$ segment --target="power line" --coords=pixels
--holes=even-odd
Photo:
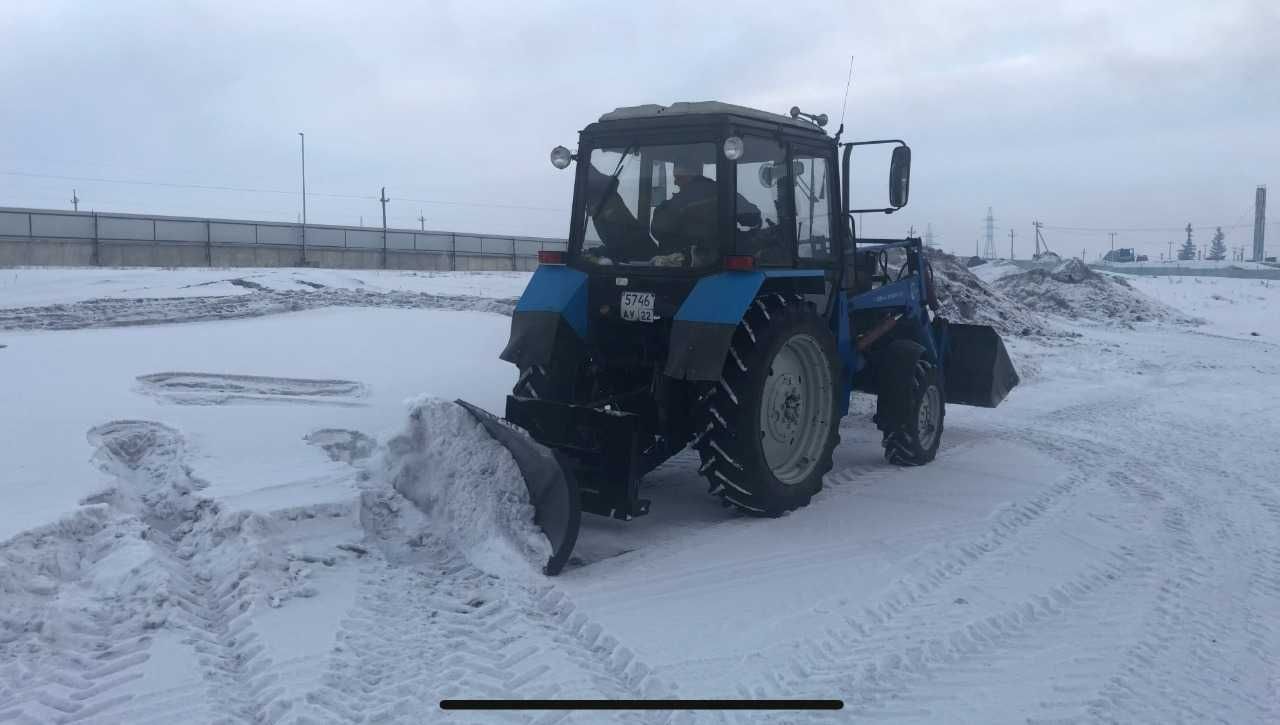
[[[267,189],[218,185],[191,184],[187,183],[119,179],[45,174],[17,171],[0,171],[0,175],[65,180],[86,181],[104,183],[191,189],[201,190],[280,194],[292,196],[297,196],[299,192],[291,190]],[[310,195],[334,198],[365,199],[377,201],[375,197],[356,195],[311,192]]]

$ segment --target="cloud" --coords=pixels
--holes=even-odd
[[[308,199],[311,219],[347,223],[376,217],[378,188],[388,186],[392,223],[416,226],[420,208],[431,226],[502,233],[563,234],[572,179],[547,164],[547,151],[559,142],[572,146],[578,130],[614,106],[716,98],[782,112],[794,104],[838,118],[850,56],[855,67],[846,120],[847,137],[905,137],[917,151],[912,206],[875,224],[888,234],[932,222],[941,240],[963,250],[979,232],[987,204],[995,206],[1003,227],[1027,228],[1034,217],[1065,226],[1230,223],[1280,161],[1280,145],[1268,142],[1280,118],[1280,95],[1267,91],[1279,57],[1280,11],[1272,2],[1162,3],[1059,2],[1014,7],[991,1],[837,5],[817,2],[481,3],[219,2],[24,3],[6,11],[0,29],[0,97],[6,100],[5,134],[0,135],[0,170],[293,190],[299,185],[298,130],[307,132],[308,189],[368,197]],[[86,205],[142,211],[293,219],[300,204],[292,195],[213,192],[83,182],[77,188]],[[4,204],[63,205],[71,183],[0,175]],[[428,201],[537,207],[521,210]]]

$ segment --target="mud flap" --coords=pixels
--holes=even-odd
[[[944,355],[946,403],[995,408],[1018,383],[1019,379],[999,334],[990,326],[952,323],[947,326],[947,351]]]
[[[569,468],[561,463],[559,456],[550,449],[538,443],[517,427],[466,401],[455,401],[474,416],[491,436],[511,453],[524,478],[535,513],[535,522],[546,535],[552,546],[552,555],[544,567],[544,573],[550,576],[558,574],[567,562],[576,542],[580,525],[581,507],[577,483]]]

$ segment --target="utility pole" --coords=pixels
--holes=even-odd
[[[1041,255],[1041,248],[1043,244],[1044,253],[1049,251],[1047,244],[1044,242],[1041,230],[1044,225],[1038,221],[1033,221],[1033,227],[1035,231],[1035,255],[1032,259],[1037,258]]]
[[[73,207],[73,211],[78,211],[78,204],[80,200],[77,194],[76,189],[73,188],[73,196],[71,200]]]
[[[302,132],[298,132],[301,144],[301,178],[302,200],[301,236],[302,256],[302,262],[305,267],[307,262],[306,245],[306,187],[305,164],[305,134]]]
[[[994,219],[992,207],[989,206],[985,220],[985,238],[986,246],[984,251],[986,258],[991,259],[995,258],[996,254],[994,243]]]
[[[1111,251],[1115,251],[1115,242],[1116,232],[1111,232],[1109,233],[1111,245]]]
[[[915,232],[914,225],[909,226],[908,234],[908,238],[911,238],[915,236]]]
[[[380,201],[382,209],[382,240],[383,244],[382,261],[382,266],[385,270],[387,266],[387,233],[386,210],[386,205],[389,200],[386,196],[385,186],[381,188]]]
[[[1257,187],[1255,199],[1255,214],[1253,244],[1253,262],[1263,262],[1265,255],[1265,245],[1264,241],[1265,229],[1266,185]]]
[[[1010,228],[1009,230],[1010,246],[1010,260],[1014,260],[1014,243],[1015,233],[1014,229]]]
[[[425,231],[425,217],[422,212],[420,208],[420,215],[418,218],[420,222],[421,231]]]
[[[1168,243],[1169,247],[1169,251],[1168,255],[1167,260],[1171,261],[1173,259],[1172,246],[1173,242],[1169,241]]]

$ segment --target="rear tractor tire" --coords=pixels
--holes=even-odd
[[[832,452],[838,441],[840,378],[840,363],[833,335],[814,307],[799,296],[766,295],[753,302],[735,332],[720,381],[703,389],[696,408],[694,448],[700,453],[702,473],[710,483],[710,491],[732,506],[753,515],[774,517],[808,504],[812,496],[821,490],[824,475],[832,468]]]
[[[945,415],[945,397],[938,368],[928,360],[921,345],[910,341],[900,340],[892,343],[882,357],[883,375],[877,406],[876,422],[883,435],[882,443],[886,460],[894,465],[915,466],[927,464],[935,458],[942,437]]]

